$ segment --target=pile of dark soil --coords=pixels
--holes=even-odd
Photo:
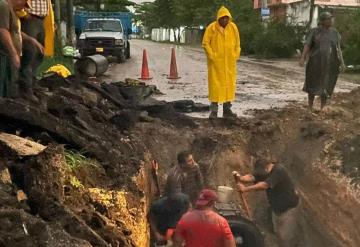
[[[141,122],[159,125],[164,123],[185,126],[194,126],[193,121],[177,112],[172,105],[152,99],[151,94],[158,93],[156,88],[133,81],[108,84],[98,84],[73,78],[65,79],[53,75],[38,82],[35,92],[39,102],[32,102],[24,98],[12,99],[0,99],[0,131],[11,134],[3,146],[0,158],[5,161],[1,168],[11,174],[8,184],[11,190],[4,185],[4,204],[0,205],[12,210],[11,220],[24,216],[35,219],[45,226],[54,224],[63,231],[63,235],[52,236],[51,227],[48,235],[28,234],[26,226],[36,224],[29,221],[19,233],[25,237],[19,240],[17,235],[12,236],[11,229],[6,228],[0,238],[14,246],[38,246],[49,238],[59,238],[58,245],[49,244],[44,246],[66,246],[70,240],[77,246],[83,246],[70,238],[83,239],[88,246],[145,246],[149,238],[147,233],[146,214],[148,203],[146,169],[146,148],[140,138],[129,139],[129,134],[136,125]],[[17,136],[27,138],[31,146],[25,155],[19,151],[19,145],[7,145],[18,142]],[[20,204],[15,195],[21,188],[27,196]],[[34,141],[46,146],[45,151],[35,152]],[[25,211],[19,211],[20,205],[25,205]],[[6,202],[11,199],[15,205]],[[28,141],[19,138],[24,144]],[[62,243],[61,238],[69,239]]]
[[[154,185],[149,174],[150,160],[155,159],[160,163],[160,185],[164,184],[166,172],[176,161],[177,153],[187,149],[192,151],[205,177],[207,187],[214,188],[220,185],[234,186],[230,171],[251,172],[253,157],[265,157],[284,164],[296,183],[303,201],[303,216],[307,221],[307,231],[311,239],[308,246],[358,246],[360,231],[356,226],[359,220],[358,171],[358,158],[360,122],[360,90],[335,97],[324,113],[312,114],[304,106],[292,105],[286,108],[254,112],[254,118],[229,120],[219,119],[212,121],[187,117],[180,112],[208,109],[191,101],[168,103],[156,100],[151,97],[158,90],[135,81],[120,82],[109,84],[97,84],[72,78],[66,80],[56,77],[50,77],[38,82],[35,93],[40,103],[29,102],[25,99],[0,99],[0,131],[15,135],[5,142],[0,138],[1,163],[0,206],[0,246],[149,246],[149,235],[146,220],[146,214],[149,203],[153,198]],[[256,223],[267,233],[268,246],[276,246],[271,230],[265,195],[260,193],[248,196]],[[33,143],[44,144],[44,150]],[[12,141],[23,145],[9,145]],[[18,137],[27,139],[19,142]]]

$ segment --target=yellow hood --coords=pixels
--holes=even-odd
[[[230,11],[226,8],[226,7],[222,6],[218,11],[217,16],[217,22],[221,17],[228,16],[231,20],[232,18]]]

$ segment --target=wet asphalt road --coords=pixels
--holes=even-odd
[[[153,79],[145,83],[157,86],[160,91],[164,94],[156,98],[162,100],[171,101],[185,99],[189,99],[201,103],[208,104],[207,68],[206,61],[206,57],[202,49],[188,46],[178,46],[142,40],[131,40],[131,58],[123,64],[112,63],[109,69],[101,79],[105,81],[119,81],[128,78],[136,79],[140,77],[142,60],[142,55],[143,49],[147,50],[150,74]],[[291,61],[281,60],[272,61],[264,60],[255,60],[243,57],[238,63],[238,73],[236,99],[233,105],[233,109],[238,115],[245,116],[251,114],[251,109],[265,109],[277,107],[283,107],[291,102],[300,102],[300,104],[304,104],[306,100],[306,94],[301,91],[304,80],[304,68],[299,67],[295,60]],[[177,64],[180,79],[172,81],[167,78],[170,68],[171,48],[176,48]],[[339,79],[335,92],[346,92],[358,86],[348,81]],[[200,117],[207,117],[208,113],[197,113],[193,116]]]

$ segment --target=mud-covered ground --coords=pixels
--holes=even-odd
[[[155,158],[160,164],[160,185],[164,184],[166,171],[175,163],[177,153],[185,149],[192,150],[206,179],[207,188],[215,188],[220,185],[234,186],[231,171],[251,172],[252,158],[265,157],[282,163],[288,170],[295,182],[302,198],[302,216],[306,221],[304,237],[308,247],[336,246],[360,246],[359,212],[360,204],[359,192],[360,174],[358,161],[360,146],[360,90],[335,94],[329,106],[321,113],[310,113],[303,103],[271,100],[278,103],[287,103],[287,107],[271,109],[250,106],[252,117],[233,120],[218,119],[214,121],[186,116],[174,109],[174,105],[152,99],[151,95],[158,97],[155,89],[136,82],[96,84],[71,78],[67,81],[52,77],[38,83],[36,93],[40,103],[29,102],[24,99],[0,99],[0,130],[13,136],[0,135],[0,246],[125,246],[146,247],[150,243],[146,215],[150,201],[154,199],[154,184],[150,175],[150,161]],[[261,192],[247,195],[255,221],[265,234],[267,246],[276,247],[276,240],[273,234],[265,194]],[[251,63],[239,63],[239,66],[260,67],[269,73],[291,73],[285,68],[289,62],[285,62],[282,70]],[[186,99],[188,87],[180,84],[175,84],[173,89],[178,98],[171,99]],[[261,87],[275,97],[274,89],[267,80]],[[339,87],[347,91],[355,85],[340,81]],[[156,84],[167,89],[170,84],[157,78]],[[128,97],[134,90],[140,92],[141,98]],[[296,91],[297,95],[303,95],[289,85],[284,92]],[[199,94],[206,95],[206,82],[203,86],[204,91],[198,90]],[[255,77],[259,72],[253,70],[249,76]],[[244,83],[251,90],[255,83]],[[282,84],[286,84],[288,80],[280,79]],[[297,81],[303,75],[299,71]],[[279,95],[286,94],[279,90]]]
[[[208,104],[207,71],[206,58],[202,49],[193,47],[183,46],[177,46],[142,40],[131,40],[131,47],[132,57],[123,64],[119,64],[113,63],[108,71],[102,79],[106,81],[112,81],[123,80],[126,78],[138,78],[141,72],[142,56],[143,49],[147,50],[150,73],[153,79],[147,82],[152,85],[156,85],[163,94],[157,97],[159,99],[169,101],[185,99],[195,100],[197,102]],[[257,60],[246,57],[242,57],[238,64],[238,74],[236,95],[236,99],[234,103],[234,109],[237,114],[242,116],[251,114],[247,110],[258,109],[265,109],[283,107],[289,103],[294,102],[304,102],[306,99],[306,94],[301,91],[304,80],[304,69],[298,66],[297,60]],[[357,86],[360,82],[360,76],[345,75],[340,77],[335,92],[347,92]],[[167,79],[170,69],[170,62],[171,48],[176,48],[178,71],[181,78],[177,80],[171,81]],[[206,117],[207,113],[198,113],[190,115],[197,117]]]

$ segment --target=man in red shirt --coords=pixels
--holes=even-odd
[[[174,238],[174,247],[179,247],[183,246],[188,247],[236,247],[235,242],[227,220],[212,210],[217,199],[217,195],[214,191],[205,189],[201,192],[195,205],[195,209],[182,216],[176,228]]]

